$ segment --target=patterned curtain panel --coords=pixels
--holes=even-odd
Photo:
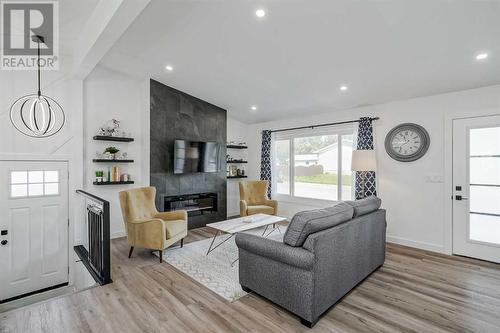
[[[376,176],[375,172],[372,171],[368,172],[356,172],[355,191],[355,196],[356,200],[362,199],[371,195],[376,195]],[[374,150],[374,143],[372,121],[369,117],[362,117],[359,122],[357,142],[357,150]],[[363,181],[363,174],[365,174],[364,185],[364,192],[362,187]]]
[[[268,197],[271,198],[272,190],[271,160],[271,142],[272,132],[269,130],[263,130],[262,133],[262,137],[261,160],[261,180],[267,180],[269,184],[268,189]]]

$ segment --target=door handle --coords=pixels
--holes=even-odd
[[[455,200],[459,201],[463,200],[467,200],[469,199],[460,195],[455,195]]]
[[[0,244],[4,246],[5,245],[7,245],[8,241],[6,240],[2,240],[0,243]]]

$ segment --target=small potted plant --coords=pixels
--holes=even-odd
[[[96,176],[96,182],[103,182],[103,171],[97,171],[95,172]]]
[[[115,147],[107,147],[104,152],[104,153],[108,153],[112,155],[114,161],[115,159],[116,161],[116,153],[120,152],[119,151],[119,149]]]

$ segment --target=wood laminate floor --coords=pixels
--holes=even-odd
[[[162,264],[146,250],[135,250],[132,259],[127,259],[128,249],[126,239],[120,238],[112,241],[113,283],[24,308],[0,314],[0,332],[235,332],[465,332],[500,332],[500,265],[464,258],[447,256],[390,244],[387,248],[387,258],[385,264],[326,313],[311,331],[301,325],[297,317],[254,294],[250,294],[233,303],[228,302],[166,263]],[[211,237],[210,229],[202,228],[190,232],[185,243]]]

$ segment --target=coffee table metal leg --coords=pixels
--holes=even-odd
[[[264,236],[267,230],[269,225],[266,225],[265,228],[264,233],[263,231],[262,236]]]
[[[217,230],[214,236],[207,252],[207,256],[211,251],[211,249],[214,242],[219,233],[219,231]]]
[[[273,228],[269,233],[268,232],[266,236],[265,232],[267,231],[267,227],[269,226],[266,226],[266,228],[263,233],[262,235],[265,239],[266,238],[270,235],[276,230],[281,234],[281,229],[280,231],[279,225],[273,224]]]
[[[219,231],[217,231],[213,238],[209,248],[206,255],[213,251],[218,247],[230,239],[235,235],[233,234],[232,234],[228,237],[215,246],[213,246],[215,240],[219,233]]]

